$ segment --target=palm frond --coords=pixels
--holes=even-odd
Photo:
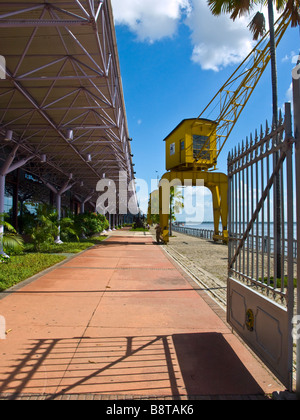
[[[266,31],[266,22],[264,14],[258,11],[248,26],[250,30],[253,35],[253,39],[256,40],[258,40],[258,38],[264,35]]]
[[[253,7],[253,1],[249,0],[239,0],[241,1],[236,1],[232,8],[232,13],[230,17],[233,21],[238,17],[241,17],[247,14],[249,14],[250,11]]]
[[[245,16],[243,15],[248,14],[253,7],[253,0],[208,0],[208,4],[213,15],[218,16],[224,13],[231,14],[230,18],[234,20],[238,17]]]
[[[233,5],[234,1],[232,0],[208,0],[208,4],[213,15],[218,16],[224,13],[230,13],[232,10]]]
[[[12,233],[6,233],[3,235],[1,235],[0,240],[2,239],[4,248],[11,251],[18,251],[22,250],[24,246],[24,242],[22,237],[19,235]]]
[[[3,214],[0,214],[0,226],[3,226],[5,230],[12,233],[16,233],[16,231],[14,227],[9,223],[5,221],[5,217],[6,218],[9,216],[5,213],[1,213]]]
[[[286,3],[286,7],[285,12],[289,15],[291,16],[291,26],[294,27],[300,26],[300,0],[287,0]]]

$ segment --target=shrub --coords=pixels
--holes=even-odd
[[[34,227],[28,232],[30,234],[34,247],[35,251],[40,252],[44,248],[54,243],[54,238],[58,235],[59,231],[57,223],[57,213],[49,206],[44,204],[40,204],[37,208],[35,219]]]
[[[109,227],[109,224],[105,216],[95,213],[85,213],[83,214],[79,214],[74,217],[74,227],[79,237],[83,236],[88,237],[96,234],[101,232]]]
[[[58,220],[57,213],[52,207],[44,204],[38,205],[33,225],[27,229],[25,233],[29,234],[33,244],[34,250],[38,252],[47,252],[53,246],[55,239],[59,233],[63,242],[78,242],[80,238],[86,238],[100,233],[109,226],[107,219],[102,215],[95,213],[88,213],[80,214],[75,216],[69,212],[67,217]]]
[[[69,217],[64,217],[66,218],[62,218],[59,222],[60,228],[60,232],[61,240],[64,242],[76,241],[78,242],[79,241],[79,237],[77,233],[77,231],[75,227],[75,222],[73,218]]]

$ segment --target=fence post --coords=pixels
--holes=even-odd
[[[296,140],[295,147],[295,155],[296,177],[296,196],[297,208],[296,212],[297,230],[297,245],[300,240],[300,77],[294,77],[296,76],[293,72],[293,92],[294,114],[294,118],[295,140]],[[298,332],[297,337],[297,354],[296,367],[297,371],[296,376],[296,392],[299,399],[300,399],[300,335]],[[300,253],[298,248],[297,257],[297,317],[298,323],[300,318]]]

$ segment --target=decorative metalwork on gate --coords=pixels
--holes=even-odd
[[[294,218],[293,202],[295,185],[292,159],[294,140],[292,133],[291,114],[291,105],[286,103],[285,118],[283,119],[280,111],[278,128],[270,128],[267,122],[265,129],[261,126],[260,133],[257,132],[229,154],[228,163],[229,187],[229,228],[230,232],[229,261],[231,276],[251,287],[282,305],[287,306],[289,297],[288,291],[289,283],[293,290],[294,270],[294,260],[297,255],[297,245]],[[277,208],[277,196],[279,192],[280,209]]]

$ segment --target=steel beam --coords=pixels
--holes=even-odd
[[[21,143],[22,158],[31,160],[29,171],[36,176],[45,176],[48,181],[61,183],[68,171],[72,172],[80,185],[81,178],[89,181],[84,188],[90,191],[92,184],[97,182],[102,176],[102,169],[113,179],[117,179],[119,169],[126,169],[129,179],[133,177],[132,161],[129,156],[131,149],[127,141],[128,131],[112,13],[110,1],[77,0],[52,4],[51,1],[37,5],[32,2],[14,3],[0,2],[0,28],[4,43],[7,31],[3,28],[21,28],[16,33],[21,35],[22,26],[25,37],[21,43],[23,50],[18,49],[19,57],[12,59],[16,54],[12,45],[7,57],[8,71],[7,83],[12,85],[0,91],[2,102],[0,113],[0,128],[13,130],[15,134],[13,144]],[[57,45],[57,55],[54,50],[49,52],[39,43],[39,39],[47,32],[46,27],[53,28],[51,34]],[[103,151],[104,142],[111,149],[113,162],[104,162],[109,151]],[[74,141],[68,141],[64,132],[70,129],[74,130]],[[88,163],[84,154],[87,150],[101,162],[94,158]],[[47,161],[40,165],[40,153],[47,154]],[[85,24],[85,37],[75,26]],[[92,139],[104,138],[103,142],[92,142]],[[62,145],[67,151],[59,154]],[[1,144],[5,151],[7,145]]]

